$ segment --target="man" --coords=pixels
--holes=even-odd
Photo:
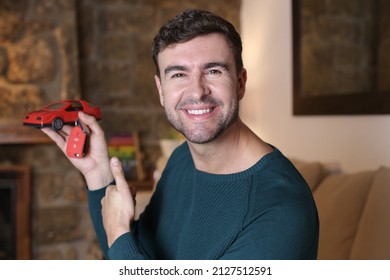
[[[266,143],[251,131],[239,118],[239,102],[244,96],[247,73],[243,66],[241,55],[242,47],[240,36],[229,22],[209,12],[196,10],[188,10],[178,15],[161,28],[153,42],[153,59],[156,65],[155,79],[161,103],[171,124],[186,137],[187,141],[175,150],[170,158],[148,206],[138,221],[134,221],[134,202],[118,159],[108,159],[107,148],[103,132],[94,118],[81,113],[79,117],[91,130],[89,155],[82,159],[70,159],[86,178],[91,216],[105,256],[109,259],[316,259],[318,240],[318,220],[316,207],[309,189],[303,178],[278,149]],[[61,135],[49,129],[45,131],[64,152],[68,135]]]

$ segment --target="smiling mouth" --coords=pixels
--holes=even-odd
[[[191,115],[200,115],[207,114],[213,111],[213,109],[195,109],[191,110],[187,110],[187,113]]]

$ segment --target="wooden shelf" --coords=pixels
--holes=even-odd
[[[21,126],[6,125],[0,124],[0,144],[44,144],[53,143],[49,137],[38,129],[30,128],[32,127],[27,127],[20,125]]]

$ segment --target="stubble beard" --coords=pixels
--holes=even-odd
[[[233,103],[231,109],[228,114],[224,117],[221,112],[221,116],[215,128],[207,128],[202,125],[202,123],[199,123],[196,128],[190,128],[186,127],[182,120],[175,114],[165,108],[166,113],[168,120],[175,129],[179,132],[185,136],[188,141],[197,144],[204,144],[210,142],[214,140],[224,132],[228,128],[237,121],[239,114],[239,102],[238,97]],[[214,100],[212,102],[220,104],[220,102]]]

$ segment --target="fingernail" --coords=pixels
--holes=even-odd
[[[118,158],[114,157],[111,159],[111,161],[112,165],[117,167],[120,166],[120,162]]]

